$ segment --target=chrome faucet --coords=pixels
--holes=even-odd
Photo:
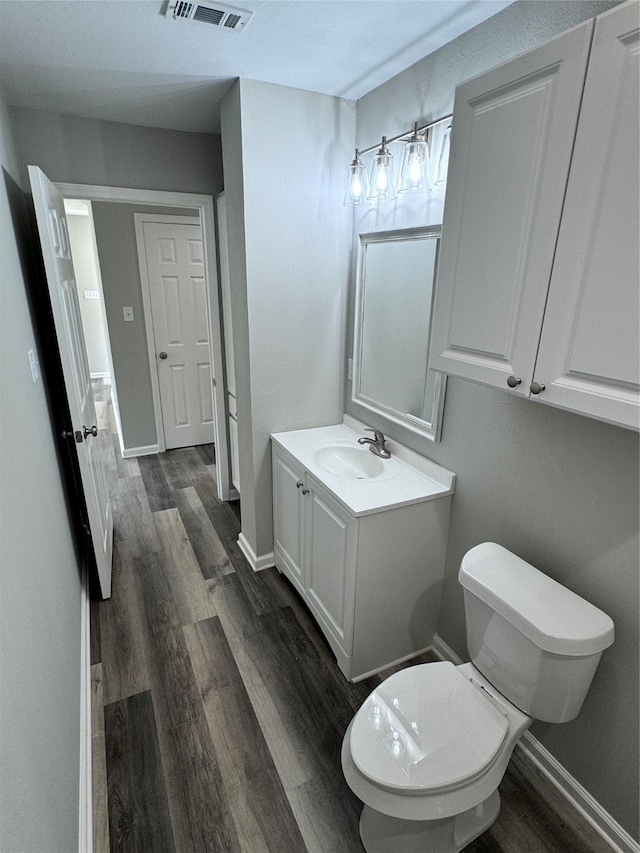
[[[360,445],[369,444],[369,450],[380,457],[385,459],[390,458],[391,454],[385,443],[385,438],[382,432],[376,429],[366,428],[366,431],[373,432],[375,438],[361,437],[357,440]]]

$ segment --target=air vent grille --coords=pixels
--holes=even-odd
[[[217,9],[211,9],[204,6],[198,5],[192,19],[198,21],[211,24],[219,25],[224,17],[225,13],[221,10]]]
[[[167,8],[166,16],[171,16],[174,20],[193,21],[232,31],[241,31],[246,25],[252,16],[254,12],[221,4],[206,4],[194,2],[188,2],[188,0],[178,0],[174,6]]]

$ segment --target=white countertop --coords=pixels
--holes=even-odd
[[[365,425],[345,414],[343,423],[334,425],[272,434],[272,441],[296,459],[306,471],[321,483],[355,516],[371,514],[392,508],[430,500],[452,494],[455,486],[455,474],[390,439],[386,443],[391,453],[391,459],[382,459],[383,471],[379,476],[362,479],[353,479],[331,473],[318,463],[317,454],[319,449],[335,444],[347,444],[356,448],[361,448],[356,441],[364,432]],[[363,453],[369,453],[368,447],[362,447]]]

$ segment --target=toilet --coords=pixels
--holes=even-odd
[[[468,648],[471,662],[456,666],[448,661],[411,666],[390,676],[371,693],[349,724],[342,746],[342,767],[348,785],[364,805],[360,821],[360,837],[367,853],[458,853],[494,822],[500,810],[498,788],[518,739],[535,719],[555,723],[567,722],[578,715],[604,649],[614,642],[614,624],[606,614],[496,543],[483,543],[471,549],[462,560],[459,575],[464,594]]]

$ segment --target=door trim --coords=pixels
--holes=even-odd
[[[179,208],[183,207],[198,211],[203,233],[206,270],[209,284],[208,291],[209,298],[211,338],[211,355],[212,373],[215,378],[213,387],[214,403],[214,419],[216,442],[216,474],[219,499],[226,501],[231,498],[228,431],[225,417],[226,407],[226,383],[224,375],[222,315],[220,302],[215,232],[214,198],[210,195],[168,191],[149,190],[66,183],[54,183],[65,198],[71,198]]]
[[[186,217],[145,213],[135,213],[134,218],[138,260],[139,267],[147,347],[149,362],[158,447],[160,452],[164,452],[166,448],[161,402],[151,302],[151,297],[143,228],[144,222],[153,222],[169,224],[196,225],[201,225],[199,217]],[[210,319],[211,315],[211,307],[209,304],[209,323],[210,341],[212,340]],[[214,416],[214,432],[217,440],[217,424]],[[216,375],[212,369],[212,376]],[[209,350],[213,349],[210,343]],[[213,403],[215,412],[215,399]]]

